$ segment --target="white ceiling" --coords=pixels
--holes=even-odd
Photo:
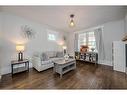
[[[126,11],[126,7],[118,6],[3,6],[2,9],[3,11],[15,14],[16,15],[35,21],[39,23],[46,24],[59,30],[64,31],[76,31],[87,28],[95,26],[102,24],[103,24],[110,21],[117,20],[124,18]],[[69,23],[70,19],[69,16],[70,14],[74,14],[75,15],[74,19],[76,26],[72,28],[70,26],[69,28]]]

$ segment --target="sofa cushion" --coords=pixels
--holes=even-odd
[[[41,52],[34,52],[33,56],[37,57],[41,57]]]
[[[46,52],[46,53],[49,58],[53,58],[56,57],[56,52],[54,51],[50,51]]]
[[[42,53],[41,60],[42,61],[47,61],[49,59],[46,53]]]
[[[59,58],[55,57],[57,58],[50,58],[50,59],[52,62],[55,61],[62,59],[63,59],[63,57]]]
[[[64,57],[63,52],[57,52],[56,55],[56,57],[61,58],[59,57]]]
[[[51,64],[51,60],[45,60],[47,61],[42,61],[41,63],[42,65]]]

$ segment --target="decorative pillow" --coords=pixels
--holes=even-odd
[[[46,53],[49,58],[53,58],[57,56],[56,55],[55,51],[47,51]]]
[[[47,61],[49,59],[47,55],[45,54],[47,53],[42,53],[41,61]]]
[[[63,52],[57,52],[56,55],[56,57],[64,57]]]
[[[34,52],[33,56],[34,55],[36,57],[41,57],[41,53],[39,52]]]

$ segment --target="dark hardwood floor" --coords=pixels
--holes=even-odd
[[[126,74],[114,71],[113,71],[111,67],[102,65],[96,65],[96,66],[93,64],[81,62],[77,61],[77,66],[76,70],[71,71],[64,75],[62,79],[59,78],[59,74],[53,74],[53,70],[52,68],[41,72],[40,73],[38,72],[34,69],[30,69],[30,72],[24,72],[17,74],[15,74],[12,78],[11,74],[4,75],[1,80],[0,83],[0,89],[127,89],[127,76]]]

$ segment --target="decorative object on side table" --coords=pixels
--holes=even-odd
[[[21,61],[15,60],[11,61],[11,63],[12,75],[19,72],[25,71],[29,71],[29,60],[27,59],[25,59]]]
[[[95,48],[91,48],[91,51],[94,52],[95,50]]]
[[[126,33],[122,39],[122,41],[127,41],[127,35]]]
[[[78,60],[80,59],[80,52],[75,52],[75,59]]]
[[[75,56],[76,60],[79,60],[88,62],[97,64],[98,62],[98,53],[96,52],[84,52],[86,53],[75,52]]]
[[[69,55],[67,53],[65,56],[64,54],[64,59],[67,60],[69,59]]]
[[[20,44],[19,44],[17,45],[16,46],[16,50],[18,53],[18,61],[23,61],[23,57],[24,45]]]
[[[80,48],[80,53],[83,53],[87,52],[89,47],[86,45],[81,45]]]

